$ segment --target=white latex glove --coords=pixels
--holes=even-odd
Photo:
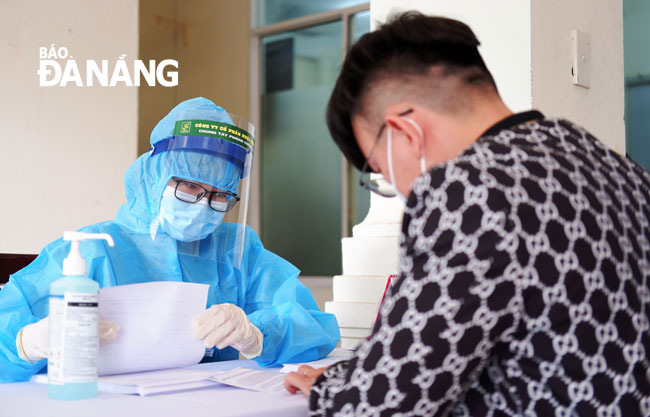
[[[263,336],[260,330],[250,322],[244,311],[236,305],[226,303],[211,306],[211,307],[195,316],[192,321],[192,328],[194,332],[194,336],[199,339],[204,339],[205,346],[209,348],[215,346],[220,349],[230,346],[236,349],[245,357],[249,359],[260,355],[263,348]]]
[[[35,362],[47,357],[49,333],[49,317],[45,317],[44,319],[26,326],[21,329],[18,334],[16,340],[17,351],[22,360],[31,362]],[[100,319],[98,326],[99,343],[106,343],[115,339],[120,326],[115,323],[106,321]]]

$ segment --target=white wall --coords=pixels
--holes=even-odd
[[[583,126],[608,146],[621,154],[625,154],[624,95],[623,35],[622,0],[532,0],[532,105],[549,116],[566,118]],[[572,84],[571,32],[574,28],[590,35],[592,64],[590,73],[591,85],[589,90]]]
[[[503,100],[514,112],[531,109],[531,77],[530,62],[531,50],[530,27],[530,4],[528,0],[492,0],[488,2],[480,0],[372,0],[370,8],[371,12],[371,24],[374,31],[378,22],[383,22],[393,13],[410,10],[417,10],[425,14],[453,18],[468,24],[481,43],[479,50],[488,68],[494,77]]]
[[[74,59],[85,64],[86,59],[108,59],[111,64],[123,53],[128,63],[138,57],[138,2],[130,0],[26,0],[18,1],[0,0],[0,93],[0,126],[2,133],[0,140],[0,253],[38,253],[45,244],[59,237],[65,231],[103,220],[112,219],[124,199],[123,178],[126,169],[136,157],[137,135],[137,87],[79,87],[72,85],[64,87],[39,87],[39,79],[36,73],[39,65],[39,47],[54,44],[67,47]]]
[[[581,124],[614,150],[623,153],[625,148],[623,69],[622,18],[622,0],[495,0],[488,2],[476,0],[371,0],[371,22],[384,21],[392,11],[418,10],[426,14],[456,18],[468,24],[482,43],[480,51],[495,79],[505,103],[515,112],[535,108],[550,116],[560,116]],[[571,29],[578,29],[591,34],[592,69],[591,74],[592,86],[588,90],[571,83]]]

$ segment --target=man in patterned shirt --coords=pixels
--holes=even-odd
[[[544,416],[650,416],[650,191],[650,175],[632,161],[613,152],[580,127],[562,119],[548,119],[536,110],[513,115],[500,99],[493,80],[477,50],[479,42],[467,26],[457,21],[407,12],[360,39],[349,52],[329,102],[327,119],[331,134],[343,153],[357,168],[382,173],[406,201],[400,247],[399,281],[381,308],[380,317],[369,339],[360,345],[353,358],[324,370],[302,367],[284,381],[289,392],[309,392],[311,415]],[[369,188],[388,193],[368,180]]]

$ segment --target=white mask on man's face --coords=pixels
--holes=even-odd
[[[395,176],[393,167],[392,154],[392,130],[389,126],[387,129],[387,153],[389,176],[390,183],[397,197],[399,197],[406,205],[407,197],[400,192],[396,186]],[[420,159],[421,170],[421,174],[426,173],[426,167],[425,152],[423,131],[417,122],[410,118],[405,116],[400,116],[405,120],[412,124],[415,127],[419,134],[422,147],[422,151]]]

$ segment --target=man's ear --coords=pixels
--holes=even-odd
[[[407,140],[407,145],[412,148],[412,150],[417,158],[421,157],[424,144],[424,138],[422,129],[417,120],[417,115],[414,111],[402,116],[398,114],[389,114],[385,116],[384,121],[387,127],[390,127],[393,131],[394,138],[397,135],[403,135],[403,140]]]

